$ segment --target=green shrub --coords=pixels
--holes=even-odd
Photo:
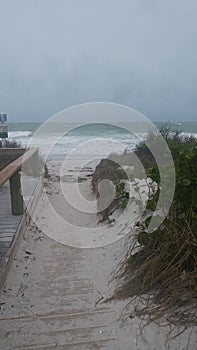
[[[188,325],[197,324],[196,314],[197,308],[197,192],[197,140],[192,137],[184,138],[179,134],[175,132],[173,136],[167,131],[163,130],[166,141],[170,149],[174,162],[176,174],[176,184],[174,197],[172,205],[168,215],[162,224],[153,233],[148,233],[147,229],[152,216],[150,215],[144,222],[138,223],[138,233],[130,251],[127,261],[123,263],[119,272],[120,281],[112,298],[124,298],[142,296],[146,301],[143,307],[136,309],[137,315],[148,315],[150,321],[166,316],[171,323]],[[150,178],[158,184],[156,191],[147,204],[147,209],[154,211],[158,199],[160,180],[158,169],[151,153],[149,153],[145,144],[140,144],[136,149],[137,154],[144,160],[147,172]]]

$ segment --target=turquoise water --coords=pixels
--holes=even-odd
[[[173,130],[177,130],[182,132],[191,133],[197,133],[197,122],[190,122],[184,121],[186,122],[181,122],[177,123],[173,122],[167,123],[158,122],[154,122],[155,125],[159,128],[163,125],[161,124],[166,124]],[[19,131],[23,132],[26,131],[35,132],[37,128],[39,128],[42,123],[30,123],[26,122],[28,123],[8,123],[8,127],[9,131],[13,132],[14,131]],[[103,128],[104,129],[103,125],[105,125],[105,132],[112,129],[109,128],[111,127],[107,127],[106,124],[100,124],[100,128],[98,124],[97,131],[100,132],[104,132]],[[134,123],[132,123],[134,130],[140,130],[141,127],[140,124]],[[131,123],[124,123],[126,124],[121,124],[126,127]],[[59,129],[57,126],[57,130]]]
[[[110,153],[117,152],[124,152],[125,149],[133,149],[138,142],[146,135],[147,131],[142,123],[133,122],[115,125],[99,123],[80,125],[72,125],[56,123],[57,124],[46,124],[42,131],[42,133],[32,145],[39,147],[41,154],[48,154],[49,145],[51,146],[50,155],[53,159],[58,159],[64,157],[74,151],[75,155],[79,158],[83,153],[83,156],[88,154],[94,156],[102,157],[106,156]],[[8,123],[8,133],[9,139],[14,139],[19,142],[22,146],[27,146],[32,139],[35,141],[34,133],[41,125],[41,123]],[[193,135],[197,138],[197,122],[184,122],[180,123],[169,123],[168,125],[172,131],[178,130],[179,131],[186,135]],[[154,124],[159,128],[163,125],[160,121]]]

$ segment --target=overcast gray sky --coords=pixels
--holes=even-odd
[[[135,108],[152,120],[197,120],[197,0],[191,0],[44,0],[0,0],[0,110],[8,113],[10,121],[43,121],[62,109],[84,102],[103,101],[120,103]]]

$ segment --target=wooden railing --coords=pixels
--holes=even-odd
[[[20,171],[23,165],[24,165],[28,162],[31,162],[31,167],[35,169],[37,169],[38,163],[37,165],[38,159],[38,149],[36,148],[32,148],[24,153],[24,154],[20,156],[15,160],[13,161],[0,171],[0,187],[3,186],[9,179],[10,185],[11,202],[12,214],[15,215],[20,215],[24,213],[24,204],[23,197],[21,193],[21,180]]]

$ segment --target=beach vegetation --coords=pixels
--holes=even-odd
[[[146,318],[148,322],[154,321],[165,318],[172,325],[180,325],[185,327],[197,324],[197,139],[191,136],[186,137],[177,132],[171,132],[166,126],[161,129],[161,133],[167,143],[173,158],[176,175],[176,184],[173,202],[167,216],[161,225],[157,229],[152,232],[148,232],[148,227],[154,213],[159,195],[160,187],[160,177],[158,168],[155,160],[151,152],[148,148],[147,144],[154,141],[155,135],[148,135],[148,142],[142,142],[136,147],[135,152],[145,168],[149,178],[157,185],[149,197],[146,208],[148,215],[144,215],[144,220],[136,223],[136,233],[124,260],[116,273],[117,286],[115,292],[109,300],[116,299],[124,299],[129,298],[129,303],[133,305],[133,300],[137,298],[141,300],[135,307],[135,315]],[[105,176],[107,173],[107,169],[105,169]]]

